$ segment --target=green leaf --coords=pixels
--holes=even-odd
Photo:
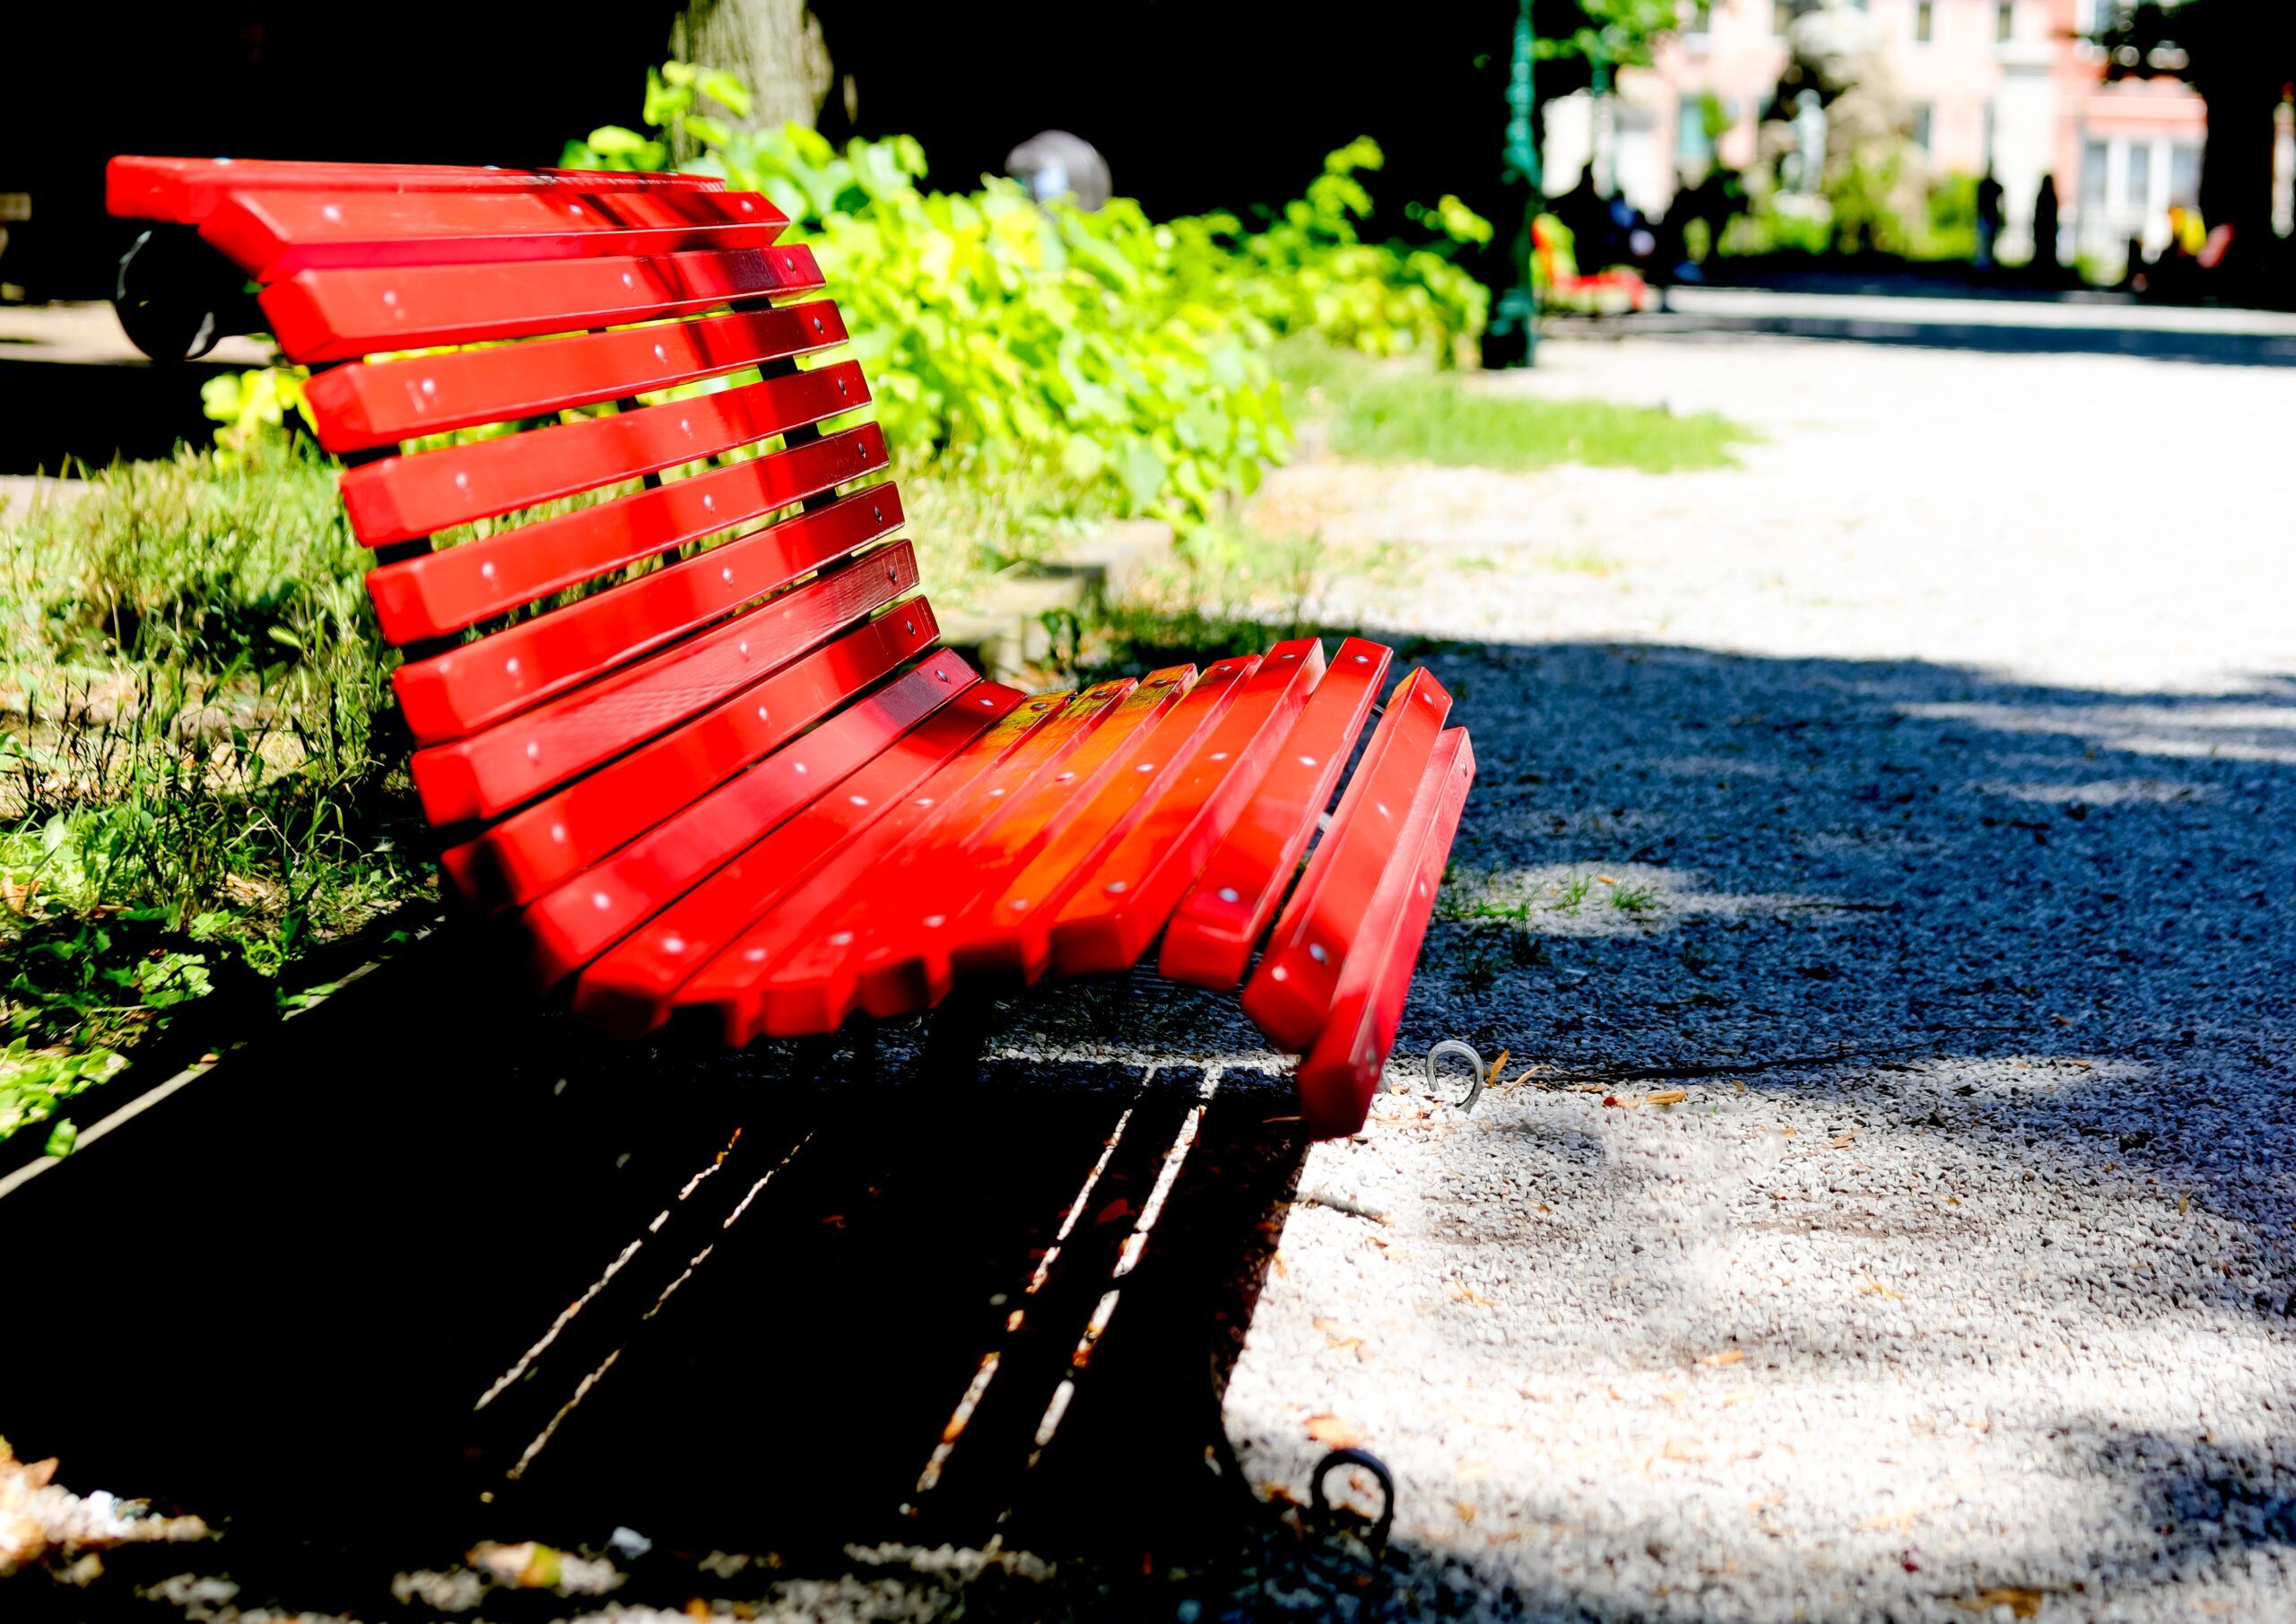
[[[1152,507],[1163,490],[1167,477],[1166,465],[1151,442],[1135,438],[1117,456],[1117,471],[1125,487],[1129,505],[1134,511],[1144,511]]]
[[[732,140],[732,130],[721,120],[703,115],[686,114],[678,120],[684,132],[709,147],[723,147]]]
[[[629,158],[642,153],[651,143],[647,137],[624,126],[604,126],[593,130],[588,136],[588,145],[600,155],[609,158]]]
[[[752,115],[753,104],[750,91],[741,80],[729,73],[716,69],[703,69],[695,83],[701,94],[715,101],[739,117],[746,118]]]

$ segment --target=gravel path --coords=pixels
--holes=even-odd
[[[1311,464],[1274,482],[1261,519],[1344,543],[1403,543],[1412,578],[1335,592],[1331,617],[1459,640],[1431,656],[1474,730],[1483,769],[1398,1054],[1457,1034],[1524,1078],[1471,1115],[1390,1096],[1361,1138],[1317,1149],[1302,1182],[1381,1217],[1295,1206],[1228,1403],[1253,1473],[1295,1485],[1327,1442],[1354,1436],[1399,1472],[1402,1550],[1473,1564],[1491,1612],[1608,1619],[2296,1619],[2296,933],[2286,829],[2296,816],[2296,559],[2286,543],[2296,373],[2109,358],[2006,356],[1756,340],[1550,346],[1546,369],[1509,386],[1722,410],[1763,430],[1740,471],[1661,477],[1573,468],[1532,476]]]

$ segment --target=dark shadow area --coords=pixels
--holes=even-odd
[[[175,1612],[133,1594],[187,1568],[239,1585],[239,1602],[382,1615],[405,1605],[393,1575],[457,1568],[474,1541],[535,1538],[596,1551],[622,1527],[653,1542],[613,1599],[673,1606],[746,1567],[737,1596],[797,1575],[847,1575],[851,1545],[987,1547],[1086,1558],[1067,1577],[1099,1611],[1178,1560],[1248,1588],[1271,1561],[1354,1589],[1361,1561],[1285,1531],[1238,1479],[1219,1410],[1305,1151],[1280,1079],[1197,1064],[1029,1064],[981,1059],[981,1029],[903,1029],[706,1060],[595,1046],[558,1017],[504,1011],[479,942],[452,930],[421,945],[8,1195],[0,1216],[11,1236],[73,1237],[32,1310],[53,1385],[9,1410],[7,1435],[23,1458],[60,1455],[71,1481],[125,1485],[222,1529],[217,1548],[122,1547],[96,1592],[27,1578],[11,1589],[35,1617]],[[1057,1594],[1015,1579],[1009,1616],[1036,1616]],[[564,1599],[501,1594],[489,1611],[568,1611]]]
[[[0,474],[59,473],[74,462],[100,469],[116,458],[165,459],[182,440],[197,446],[211,443],[214,424],[204,415],[200,387],[210,378],[241,369],[200,362],[160,366],[22,360],[0,352],[0,413],[4,413],[10,430],[0,439]]]
[[[57,1377],[0,1420],[22,1455],[58,1454],[68,1483],[156,1496],[226,1522],[215,1557],[255,1602],[385,1612],[394,1571],[450,1565],[479,1537],[601,1549],[618,1525],[655,1541],[614,1601],[681,1606],[710,1551],[778,1554],[702,1594],[753,1595],[793,1575],[845,1573],[854,1543],[1095,1552],[1090,1616],[1171,1616],[1158,1552],[1223,1551],[1206,1617],[1284,1611],[1259,1587],[1287,1561],[1301,1598],[1357,1583],[1279,1541],[1221,1467],[1218,1404],[1302,1161],[1280,1081],[1192,1059],[1239,1047],[1227,1008],[1145,981],[1041,992],[996,1017],[997,1044],[1093,1038],[1170,1047],[1169,1064],[982,1061],[963,1032],[759,1049],[716,1062],[594,1046],[553,1017],[506,1014],[489,965],[451,940],[403,962],[4,1202],[0,1222],[61,1261],[15,1289]],[[2123,693],[2032,684],[1935,663],[1732,656],[1693,648],[1589,643],[1483,647],[1399,640],[1451,688],[1483,763],[1396,1053],[1456,1035],[1576,1079],[1743,1078],[1752,1090],[1809,1090],[1958,1144],[2021,1145],[2051,1180],[2158,1177],[2239,1232],[2202,1265],[2166,1267],[2121,1300],[2144,1317],[2231,1312],[2296,1337],[2286,1177],[2296,944],[2283,836],[2296,811],[2296,682],[2224,694]],[[2076,1455],[2129,1509],[2128,1545],[2097,1555],[2131,1591],[2291,1543],[2286,1472],[2245,1446],[2145,1449],[2122,1434]],[[1398,1543],[1361,1616],[1435,1615],[1514,1583],[1582,1617],[1640,1616],[1545,1545]],[[1510,1134],[1585,1206],[1621,1175],[1582,1134]],[[1527,1211],[1520,1233],[1483,1237],[1550,1271],[1613,1271]],[[1013,1581],[968,1594],[984,1616],[1057,1616],[1070,1601]],[[2023,1060],[2034,1086],[1952,1087],[1952,1066]],[[1764,1617],[1759,1601],[1719,1580],[1681,1617]],[[178,1550],[120,1551],[121,1587],[192,1567]],[[1573,905],[1555,881],[1607,874]]]

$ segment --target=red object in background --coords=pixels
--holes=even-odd
[[[1008,980],[1127,968],[1163,934],[1167,974],[1233,987],[1272,917],[1278,922],[1242,1003],[1279,1043],[1306,1054],[1299,1075],[1306,1122],[1319,1134],[1359,1127],[1393,1040],[1474,762],[1444,691],[1422,670],[1399,685],[1296,889],[1292,883],[1388,672],[1388,649],[1348,638],[1327,665],[1318,640],[1037,699],[986,681],[945,649],[918,579],[881,430],[843,421],[870,399],[857,364],[822,355],[848,336],[808,249],[774,245],[785,221],[768,201],[709,178],[123,158],[108,178],[113,213],[191,226],[252,279],[286,358],[319,367],[305,392],[323,446],[363,456],[342,480],[354,534],[385,552],[368,581],[384,636],[411,652],[395,678],[426,816],[451,834],[441,864],[452,895],[501,916],[525,942],[533,982],[567,989],[577,1014],[626,1037],[685,1014],[730,1042],[833,1029],[857,1005],[881,1017],[931,1007],[969,976]]]

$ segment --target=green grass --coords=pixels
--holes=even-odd
[[[1736,466],[1733,447],[1756,439],[1752,430],[1714,413],[1677,414],[1662,408],[1503,394],[1467,375],[1387,366],[1312,343],[1291,343],[1278,351],[1278,368],[1296,416],[1323,416],[1328,425],[1330,448],[1345,456],[1526,471],[1569,464],[1627,468],[1655,473]]]
[[[428,870],[412,856],[416,820],[401,748],[385,721],[389,662],[373,628],[361,577],[370,560],[343,523],[331,464],[282,441],[238,463],[204,451],[96,472],[78,501],[52,505],[0,533],[0,1139],[46,1121],[54,1150],[69,1146],[64,1102],[117,1070],[117,1057],[201,1007],[277,1007],[287,966],[430,889]]]

